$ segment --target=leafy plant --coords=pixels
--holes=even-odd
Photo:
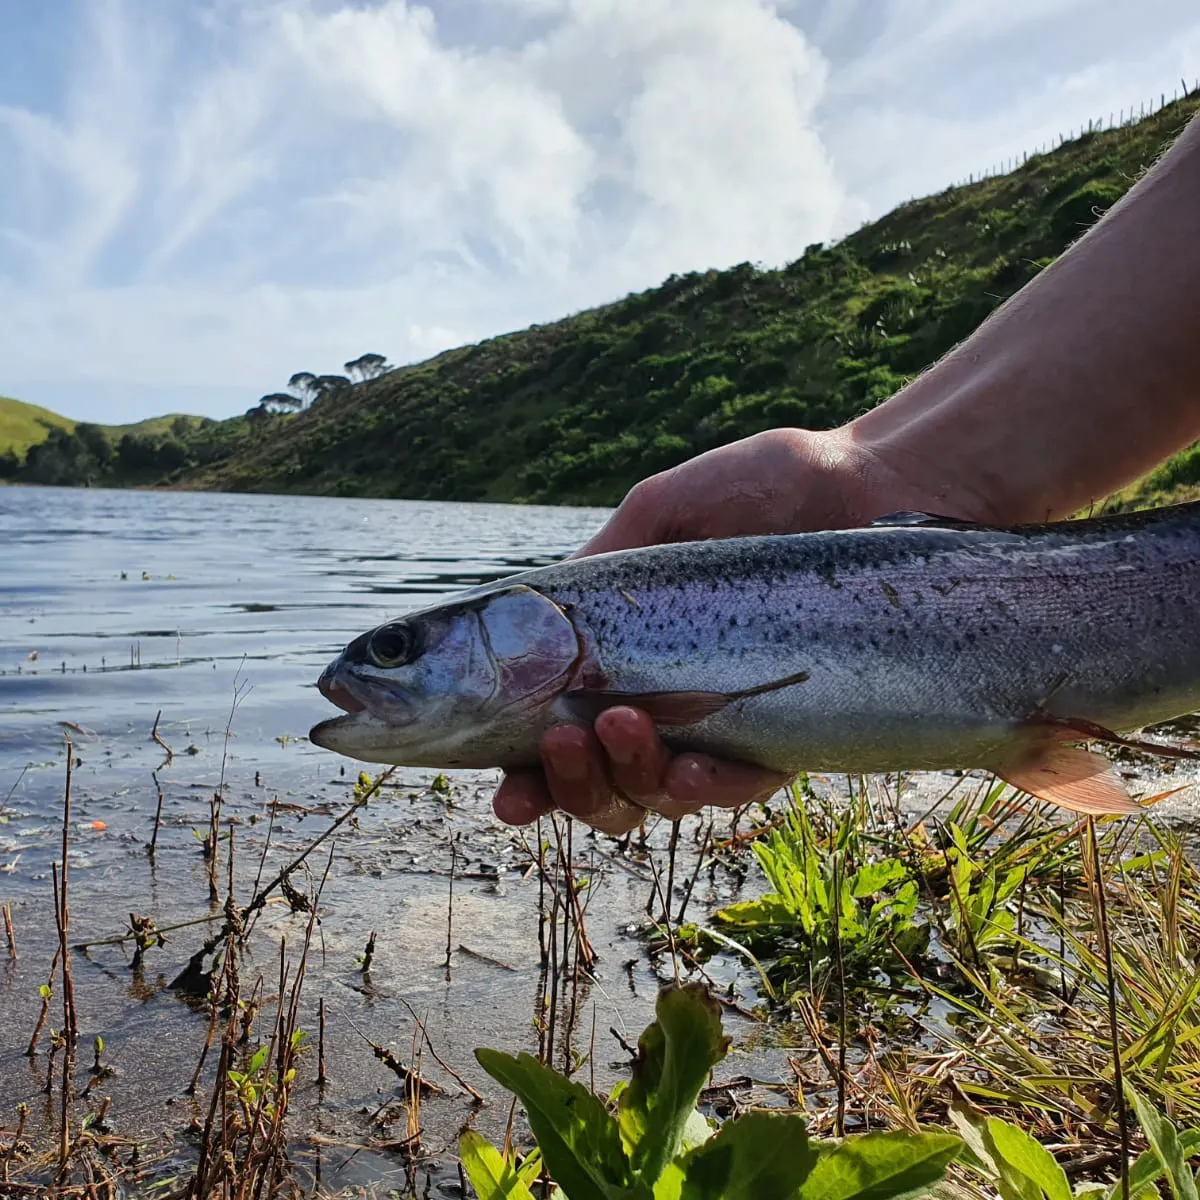
[[[492,1050],[476,1051],[481,1065],[524,1104],[540,1158],[519,1163],[471,1131],[459,1143],[464,1169],[481,1200],[533,1200],[532,1182],[543,1165],[564,1200],[890,1200],[922,1194],[939,1180],[963,1143],[952,1134],[866,1134],[827,1144],[810,1143],[803,1118],[794,1113],[757,1111],[741,1115],[715,1130],[695,1107],[710,1072],[726,1055],[730,1040],[723,1034],[718,1003],[695,984],[663,989],[658,998],[655,1021],[643,1032],[629,1082],[619,1084],[607,1101],[524,1053],[515,1057]]]
[[[1016,926],[1016,917],[1007,904],[1025,881],[1029,870],[1027,864],[1001,868],[994,862],[983,862],[972,856],[962,829],[952,822],[946,829],[954,843],[948,852],[950,901],[946,930],[960,954],[965,954],[977,961],[991,950],[1010,942]]]
[[[797,789],[784,823],[753,849],[771,889],[763,897],[726,906],[713,916],[714,931],[768,957],[767,974],[787,986],[809,985],[816,979],[828,977],[838,961],[848,984],[867,982],[880,971],[897,978],[909,975],[904,961],[919,958],[928,947],[929,923],[916,919],[920,888],[910,869],[898,856],[864,860],[865,848],[856,836],[856,814],[848,809],[837,826],[823,836],[814,831],[805,796]]]

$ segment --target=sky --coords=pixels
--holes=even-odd
[[[679,273],[751,261],[774,267],[797,258],[809,242],[833,240],[906,199],[944,186],[1200,76],[1200,5],[1188,0],[852,0],[171,0],[0,0],[0,392],[82,419],[116,423],[174,410],[220,417],[246,410],[300,369],[329,374],[366,351],[400,363],[606,302]]]

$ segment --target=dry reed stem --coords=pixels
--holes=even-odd
[[[164,750],[167,756],[166,760],[162,765],[169,765],[173,760],[173,750],[163,739],[158,732],[158,726],[162,713],[161,708],[157,713],[152,727],[151,736],[152,740]]]
[[[318,1009],[318,1057],[317,1084],[319,1088],[323,1089],[327,1083],[325,1059],[326,1007],[323,995],[319,998]]]
[[[1120,1174],[1122,1200],[1130,1200],[1129,1168],[1130,1138],[1124,1090],[1113,961],[1103,869],[1098,843],[1094,816],[1087,819],[1087,842],[1091,857],[1093,898],[1095,907],[1097,931],[1101,946],[1104,963],[1109,1035],[1114,1077],[1114,1096],[1121,1149]]]

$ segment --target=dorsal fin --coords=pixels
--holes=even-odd
[[[970,528],[981,529],[989,527],[976,522],[953,517],[908,510],[900,510],[879,517],[870,522],[870,527],[890,527],[933,526],[951,528]]]

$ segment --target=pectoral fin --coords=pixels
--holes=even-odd
[[[1075,812],[1090,815],[1128,815],[1143,811],[1142,807],[1131,797],[1106,758],[1095,752],[1055,742],[1046,742],[1025,757],[996,768],[995,773],[1010,784],[1035,797]]]
[[[657,725],[670,727],[693,724],[723,709],[730,703],[805,682],[809,677],[809,672],[799,672],[782,679],[729,693],[693,690],[672,692],[628,693],[609,691],[582,691],[566,693],[564,700],[581,719],[591,721],[604,709],[620,706],[634,707],[646,712]]]

